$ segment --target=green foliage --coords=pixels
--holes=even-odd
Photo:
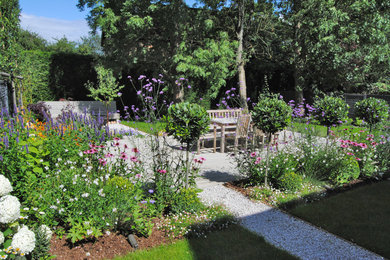
[[[346,120],[348,116],[348,111],[349,107],[344,100],[341,99],[341,98],[329,96],[325,96],[325,97],[321,99],[317,99],[314,104],[314,108],[316,109],[314,113],[318,121],[323,125],[329,127],[335,125],[341,124],[343,120]]]
[[[296,172],[291,171],[286,173],[278,179],[277,183],[277,187],[283,190],[291,191],[293,192],[299,189],[301,186],[303,182],[303,180],[302,176],[295,173]]]
[[[371,94],[377,94],[390,95],[390,82],[376,82],[372,84],[368,87],[368,93]]]
[[[0,3],[0,71],[11,73],[17,70],[17,63],[20,50],[17,40],[19,36],[20,30],[20,23],[19,19],[20,11],[19,0],[2,0]]]
[[[20,53],[21,62],[20,65],[21,76],[23,76],[23,81],[24,89],[23,96],[25,103],[35,103],[39,101],[50,101],[55,100],[55,94],[52,89],[49,88],[50,69],[52,53],[38,50],[33,50],[31,51],[25,51]]]
[[[51,259],[49,256],[50,244],[51,234],[48,234],[46,229],[43,229],[42,226],[41,227],[37,227],[33,230],[35,234],[36,242],[35,248],[31,254],[32,259]]]
[[[76,53],[77,51],[77,43],[69,40],[64,36],[65,37],[63,37],[59,39],[55,39],[55,42],[49,45],[48,45],[47,49],[52,52],[57,53]]]
[[[329,177],[332,182],[339,185],[348,183],[359,178],[361,175],[361,171],[359,167],[359,163],[358,162],[354,156],[343,156],[341,162],[337,171],[332,171]]]
[[[204,205],[201,202],[198,196],[199,191],[193,188],[187,188],[189,189],[182,188],[179,192],[172,194],[172,199],[170,203],[170,212],[173,214],[177,214],[183,212],[191,212],[193,213],[198,212],[203,209],[204,209]]]
[[[292,110],[284,101],[279,99],[275,95],[270,97],[260,97],[258,102],[254,108],[252,112],[252,119],[257,128],[264,132],[273,134],[284,129],[291,121],[291,116]]]
[[[363,120],[369,124],[370,128],[376,124],[383,121],[387,120],[389,116],[389,106],[385,100],[373,98],[366,98],[368,99],[361,100],[355,103],[355,113],[357,117]]]
[[[108,107],[110,103],[114,100],[114,98],[118,97],[118,92],[125,86],[119,86],[114,76],[112,71],[101,66],[97,66],[96,68],[97,77],[97,81],[96,85],[89,81],[85,86],[91,93],[89,96],[96,100],[104,103]]]
[[[205,96],[209,96],[213,99],[217,98],[220,88],[226,85],[226,80],[234,75],[235,71],[234,67],[235,63],[235,53],[236,43],[229,41],[227,33],[220,33],[219,38],[217,39],[204,39],[204,48],[203,46],[193,50],[183,42],[180,47],[180,52],[175,56],[174,61],[178,64],[176,70],[191,78],[203,81],[197,88],[199,88],[198,93],[202,93]]]
[[[47,51],[47,41],[40,36],[40,35],[34,32],[32,32],[28,30],[21,29],[19,37],[18,42],[21,46],[22,49],[26,51],[30,50],[34,50]]]
[[[390,173],[390,138],[387,138],[387,141],[384,135],[380,143],[377,147],[376,150],[375,155],[377,159],[380,170],[384,172],[385,173]]]
[[[185,102],[181,103],[175,104],[169,107],[167,116],[164,116],[164,120],[167,124],[166,129],[167,133],[174,136],[177,140],[188,145],[192,144],[199,139],[199,137],[203,134],[208,130],[209,120],[210,120],[207,113],[205,109],[198,105]]]
[[[278,11],[282,13],[286,35],[283,44],[287,50],[287,58],[294,67],[296,83],[300,89],[311,89],[317,87],[324,91],[330,91],[339,89],[352,90],[357,86],[370,84],[379,81],[383,76],[388,74],[389,68],[389,59],[387,59],[389,44],[388,36],[390,28],[387,23],[390,14],[388,10],[389,6],[387,2],[375,0],[362,1],[358,0],[336,1],[331,0],[321,1],[311,0],[305,1],[284,0],[275,2],[278,7]]]

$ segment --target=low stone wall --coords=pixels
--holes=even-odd
[[[51,114],[52,118],[56,118],[63,113],[61,111],[72,111],[75,113],[80,114],[87,113],[96,116],[100,114],[102,117],[106,117],[106,108],[102,102],[98,101],[43,101],[48,108]],[[110,120],[118,120],[120,116],[117,112],[116,106],[116,102],[112,101],[108,109],[110,116]]]

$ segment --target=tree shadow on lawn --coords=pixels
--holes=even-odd
[[[389,245],[390,237],[390,181],[386,180],[378,181],[369,180],[360,182],[353,185],[329,191],[324,195],[312,194],[307,198],[286,203],[279,206],[291,214],[354,243],[385,257],[390,259],[390,249]],[[305,199],[313,201],[310,203],[301,203]]]
[[[187,239],[194,259],[208,259],[212,260],[219,259],[230,259],[234,260],[239,259],[243,260],[246,259],[297,259],[297,258],[284,251],[273,246],[268,243],[261,237],[236,224],[232,224],[229,228],[209,233],[206,238],[193,238]]]

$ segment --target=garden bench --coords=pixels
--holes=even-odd
[[[54,119],[61,115],[63,111],[72,111],[78,114],[84,114],[85,112],[90,115],[96,116],[100,114],[101,117],[105,119],[106,117],[106,107],[102,102],[98,101],[44,101],[43,103],[47,106],[50,112],[52,118]],[[108,108],[109,116],[109,120],[119,120],[121,114],[117,113],[116,102],[112,102]]]
[[[202,146],[204,147],[204,141],[207,140],[213,140],[213,152],[216,152],[216,141],[217,133],[218,131],[222,131],[222,129],[229,131],[234,132],[236,128],[236,123],[242,112],[242,110],[240,109],[223,109],[219,110],[207,110],[208,115],[212,123],[209,126],[209,132],[200,137],[198,141],[198,155],[200,151],[200,147]],[[223,124],[223,128],[219,123],[213,122],[213,120],[232,120],[235,122],[231,124]],[[224,152],[223,146],[224,146],[221,142],[221,151]],[[201,144],[201,139],[202,140],[202,145]],[[217,126],[219,126],[218,128],[217,130]]]

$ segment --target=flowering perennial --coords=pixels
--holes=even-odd
[[[8,194],[13,191],[13,189],[10,182],[4,175],[0,175],[0,196],[4,196]]]
[[[3,224],[11,223],[17,220],[20,216],[20,203],[17,197],[11,195],[7,195],[0,198],[0,223],[5,223]]]

